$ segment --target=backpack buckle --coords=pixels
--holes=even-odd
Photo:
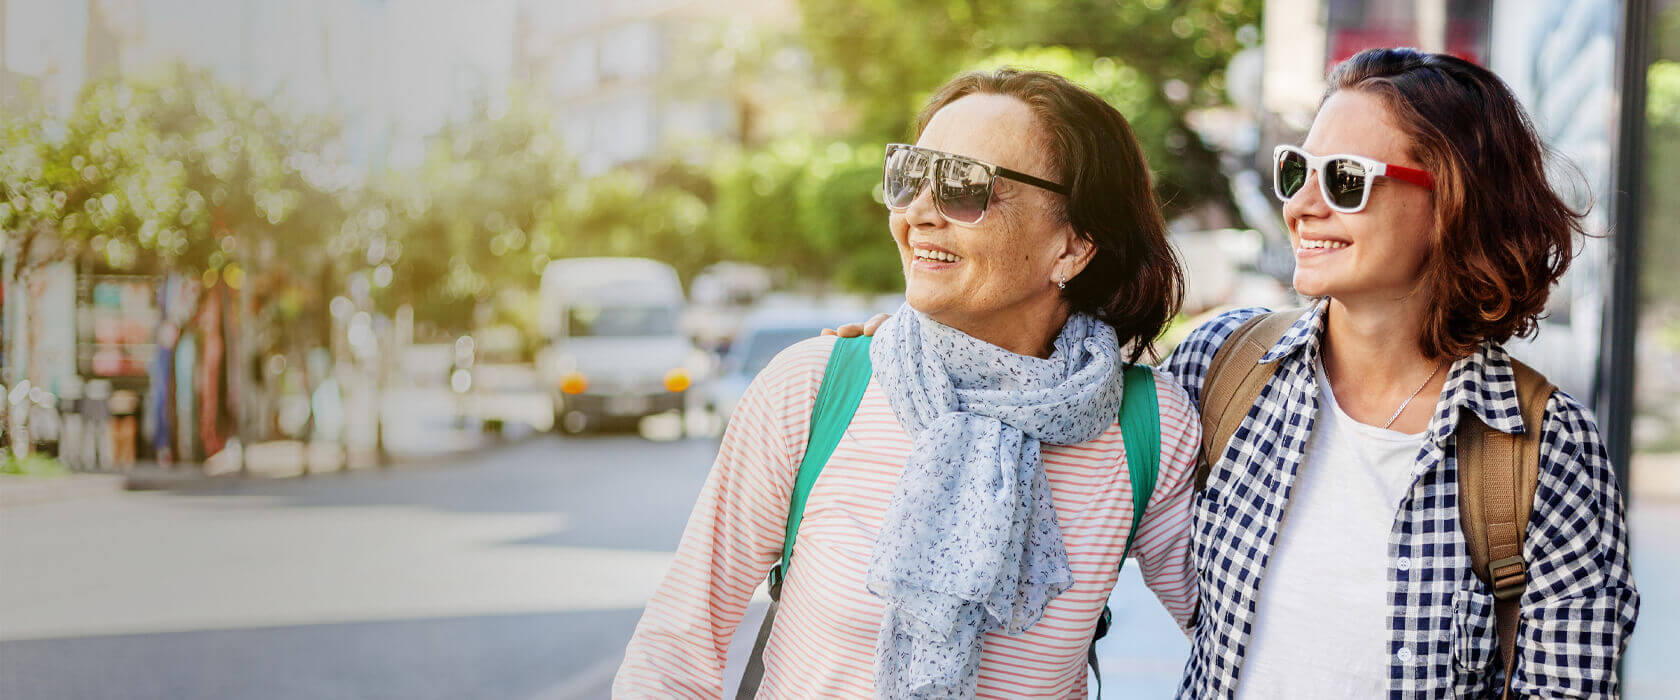
[[[1495,598],[1499,600],[1508,600],[1521,595],[1526,587],[1526,566],[1521,555],[1515,555],[1490,562],[1489,566],[1490,582]]]
[[[770,571],[768,577],[768,583],[771,588],[779,588],[784,578],[783,567],[781,562],[777,562]]]
[[[1093,642],[1104,638],[1110,629],[1112,622],[1112,613],[1110,608],[1105,605],[1097,621],[1093,637]]]

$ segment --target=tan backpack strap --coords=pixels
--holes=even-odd
[[[1259,362],[1271,348],[1277,344],[1305,309],[1290,309],[1262,314],[1251,318],[1238,327],[1214,355],[1204,379],[1200,406],[1203,434],[1202,452],[1196,468],[1194,485],[1197,490],[1204,488],[1212,466],[1220,458],[1234,433],[1258,397],[1261,390],[1275,371],[1277,364],[1262,366]]]
[[[1490,428],[1469,411],[1460,416],[1457,439],[1460,520],[1476,575],[1490,586],[1495,597],[1496,626],[1505,673],[1504,697],[1508,698],[1514,670],[1521,595],[1526,588],[1527,576],[1523,553],[1527,525],[1530,520],[1539,473],[1539,446],[1544,412],[1554,387],[1532,369],[1512,359],[1525,433],[1513,436]]]

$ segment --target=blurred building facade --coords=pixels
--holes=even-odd
[[[712,3],[689,0],[638,0],[620,3],[602,3],[589,0],[520,0],[514,40],[514,74],[552,108],[567,147],[586,176],[660,156],[696,159],[711,143],[757,144],[836,120],[837,100],[826,99],[814,88],[815,72],[809,55],[791,39],[798,30],[799,15],[793,0],[726,0]]]

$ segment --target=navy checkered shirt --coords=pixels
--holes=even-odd
[[[1541,473],[1523,550],[1530,579],[1521,600],[1514,697],[1618,697],[1617,661],[1634,626],[1639,600],[1629,569],[1623,500],[1595,422],[1581,404],[1559,389],[1546,405],[1540,449]],[[1478,352],[1454,362],[1414,466],[1414,481],[1398,509],[1389,537],[1387,566],[1389,698],[1497,698],[1505,676],[1497,645],[1492,594],[1474,574],[1459,523],[1455,429],[1460,410],[1470,411],[1492,428],[1511,434],[1523,431],[1510,357],[1498,345],[1484,344]],[[1195,503],[1192,554],[1197,565],[1201,613],[1178,696],[1186,698],[1233,698],[1255,618],[1257,597],[1319,407],[1313,361],[1319,350],[1325,304],[1321,301],[1306,312],[1261,361],[1281,363],[1219,457]],[[1194,331],[1163,364],[1199,406],[1205,374],[1216,351],[1243,322],[1266,310],[1251,308],[1225,313]]]

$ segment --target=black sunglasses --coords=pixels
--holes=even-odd
[[[964,157],[905,144],[890,144],[886,147],[884,197],[887,208],[902,212],[918,197],[927,181],[932,178],[934,206],[946,220],[963,225],[976,225],[983,219],[991,201],[994,179],[1003,177],[1065,195],[1071,194],[1065,186],[992,164]]]

